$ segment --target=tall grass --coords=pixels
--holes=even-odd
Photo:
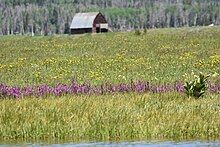
[[[219,138],[219,132],[220,128],[218,120],[220,116],[220,96],[210,95],[200,99],[189,99],[182,95],[174,93],[169,93],[171,94],[137,95],[132,94],[100,96],[77,96],[57,98],[52,97],[37,99],[9,100],[1,100],[0,103],[0,138],[9,139],[43,139],[52,138],[63,139],[67,138],[88,140],[142,139],[161,138],[176,139],[203,138],[207,139],[212,138]]]

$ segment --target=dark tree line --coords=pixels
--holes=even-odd
[[[135,29],[152,28],[177,27],[181,27],[200,26],[212,24],[219,25],[220,23],[220,0],[0,0],[0,35],[15,34],[47,35],[69,33],[70,24],[75,13],[80,12],[101,11],[106,17],[110,25],[113,30],[123,31]]]

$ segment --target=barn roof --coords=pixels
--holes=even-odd
[[[71,24],[70,28],[72,29],[81,28],[91,28],[93,27],[93,23],[96,17],[100,12],[93,12],[89,13],[77,13],[74,17]]]

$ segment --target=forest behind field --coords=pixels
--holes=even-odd
[[[104,14],[112,30],[117,31],[125,31],[137,29],[181,27],[202,26],[211,24],[218,25],[220,24],[220,0],[0,0],[0,35],[21,34],[49,35],[56,34],[68,34],[70,30],[70,24],[75,13],[82,12],[90,12],[99,11]]]

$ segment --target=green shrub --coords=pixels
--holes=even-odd
[[[141,35],[141,31],[138,29],[139,30],[135,30],[135,35],[140,36]]]
[[[189,97],[192,96],[198,98],[204,95],[208,88],[207,81],[209,76],[206,76],[200,73],[200,75],[195,77],[197,78],[193,81],[189,82],[187,81],[184,86],[185,90],[185,92]]]
[[[147,29],[145,28],[143,33],[146,34],[147,34]]]

